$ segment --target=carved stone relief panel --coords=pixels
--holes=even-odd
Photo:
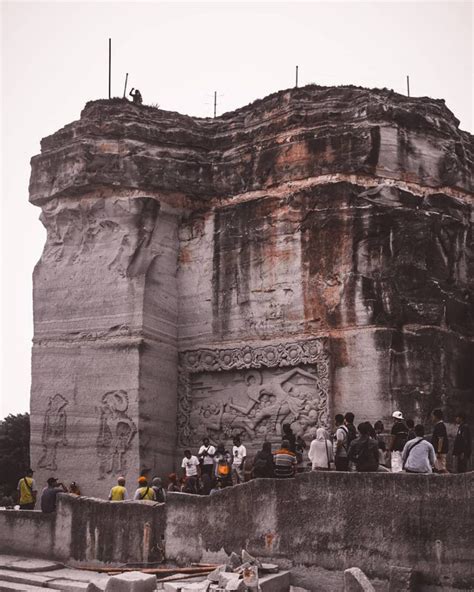
[[[58,393],[50,397],[48,403],[44,418],[42,436],[43,453],[38,463],[39,467],[52,470],[53,471],[57,470],[57,447],[68,446],[67,433],[67,415],[66,408],[69,403],[65,397]]]
[[[312,428],[329,425],[329,358],[326,339],[314,339],[303,342],[298,342],[254,348],[188,351],[181,354],[179,384],[178,433],[180,446],[197,446],[206,435],[213,441],[227,441],[237,434],[241,435],[246,443],[256,445],[265,440],[280,441],[282,423],[290,423],[295,433],[307,438]]]
[[[122,390],[106,392],[102,398],[102,404],[100,408],[100,423],[99,432],[96,443],[99,460],[99,478],[103,479],[108,474],[126,473],[126,456],[137,430],[135,423],[127,413],[129,402],[127,393]]]

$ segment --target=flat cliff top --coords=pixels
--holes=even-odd
[[[193,196],[231,195],[251,190],[257,190],[286,181],[333,173],[369,174],[401,179],[407,172],[409,181],[436,187],[449,186],[472,191],[474,137],[459,129],[459,122],[442,100],[419,97],[407,97],[386,89],[372,90],[353,86],[325,87],[312,85],[278,92],[214,119],[193,117],[144,105],[139,106],[120,98],[88,102],[81,114],[81,118],[41,141],[41,155],[33,158],[30,200],[38,203],[73,186],[75,191],[110,183],[124,187],[175,192]],[[397,163],[392,171],[386,163],[391,150]],[[116,173],[114,180],[103,174],[112,167]],[[233,164],[237,174],[228,167]],[[315,167],[314,162],[325,165]]]

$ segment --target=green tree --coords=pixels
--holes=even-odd
[[[30,453],[29,449],[30,441],[30,415],[27,413],[14,415],[10,414],[4,420],[0,421],[0,496],[10,496],[15,493],[18,481],[24,474],[26,470],[30,465]]]

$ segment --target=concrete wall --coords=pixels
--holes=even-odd
[[[51,514],[45,515],[39,512],[33,511],[26,511],[4,510],[0,512],[0,546],[1,552],[16,553],[23,555],[48,558],[56,556],[54,541],[56,522],[56,514]],[[37,543],[41,540],[41,544]]]
[[[413,567],[422,575],[423,589],[468,590],[474,586],[472,571],[474,526],[472,494],[474,473],[459,475],[416,475],[325,473],[306,473],[293,480],[256,480],[244,485],[225,490],[211,497],[171,493],[165,506],[147,502],[112,503],[94,499],[62,495],[56,518],[33,512],[0,511],[0,552],[19,552],[66,559],[72,563],[130,563],[147,561],[164,561],[182,564],[208,560],[245,548],[252,554],[293,568],[300,585],[312,589],[314,575],[321,569],[337,572],[356,565],[373,578],[388,579],[390,565]],[[37,551],[34,545],[37,540],[45,541]]]

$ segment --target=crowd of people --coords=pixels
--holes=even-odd
[[[283,424],[281,446],[273,452],[271,444],[267,440],[249,463],[247,451],[240,436],[234,436],[232,450],[227,450],[223,442],[214,447],[208,436],[204,438],[198,451],[185,450],[181,465],[181,475],[175,473],[169,474],[166,490],[160,477],[149,478],[149,469],[142,471],[132,499],[165,502],[168,491],[210,495],[224,488],[255,478],[293,478],[295,474],[306,470],[323,471],[391,472],[420,473],[447,473],[447,457],[449,450],[448,434],[441,409],[435,409],[432,413],[433,428],[430,440],[426,439],[424,426],[404,417],[402,411],[393,412],[393,422],[388,439],[382,421],[376,421],[373,425],[367,421],[354,425],[355,417],[353,413],[335,415],[335,428],[331,435],[322,427],[315,429],[309,448],[302,437],[294,434],[290,424]],[[459,412],[456,416],[457,429],[452,451],[456,472],[461,473],[468,471],[471,454],[471,434],[464,412]],[[55,512],[57,493],[66,492],[81,496],[80,488],[74,481],[68,488],[52,476],[42,491],[40,500],[41,510],[46,513]],[[18,484],[20,509],[35,509],[37,492],[32,469],[28,470]],[[119,477],[116,484],[110,491],[108,499],[115,502],[129,500],[125,477]]]

